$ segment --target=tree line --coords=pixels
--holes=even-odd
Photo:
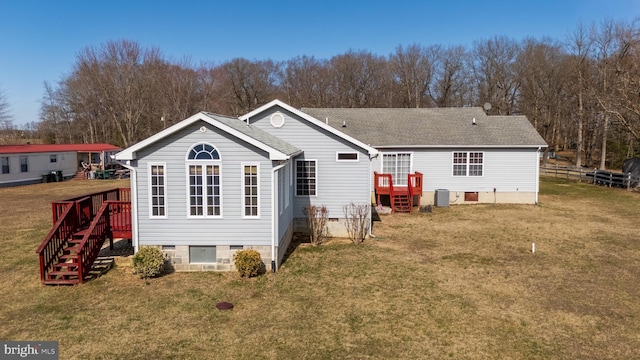
[[[471,47],[435,45],[400,45],[390,54],[383,56],[364,50],[350,50],[326,60],[304,55],[285,61],[235,59],[219,64],[194,64],[189,58],[176,61],[166,59],[158,48],[144,48],[135,41],[119,40],[83,49],[78,53],[70,74],[54,84],[45,84],[39,123],[34,127],[46,141],[60,143],[83,142],[106,142],[126,147],[202,110],[232,116],[244,114],[276,98],[296,107],[402,107],[409,108],[482,106],[490,103],[489,115],[525,114],[553,150],[576,150],[576,166],[619,167],[621,162],[640,150],[640,28],[636,22],[606,21],[588,26],[581,24],[563,40],[526,38],[522,40],[501,36],[475,41]]]

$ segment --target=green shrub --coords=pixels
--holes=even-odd
[[[142,279],[150,278],[159,276],[163,272],[166,259],[161,250],[155,247],[141,247],[137,253],[133,256],[132,261],[134,272],[134,274],[138,274]]]
[[[233,256],[236,269],[237,269],[241,277],[249,277],[258,275],[259,271],[262,269],[263,265],[260,254],[258,251],[251,249],[237,251]]]

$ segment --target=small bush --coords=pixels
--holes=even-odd
[[[258,275],[258,274],[262,267],[263,263],[259,252],[255,250],[251,249],[241,250],[236,252],[233,257],[235,266],[239,273],[241,277],[249,277]]]
[[[363,242],[368,234],[370,222],[369,216],[370,206],[369,204],[357,204],[351,203],[343,207],[346,220],[346,227],[349,237],[354,244],[358,244]]]
[[[138,275],[143,279],[155,277],[159,276],[163,272],[166,258],[159,248],[145,246],[140,248],[138,252],[133,256],[132,261],[134,273]]]
[[[320,245],[328,235],[328,231],[326,226],[328,219],[328,211],[326,206],[307,205],[307,206],[303,208],[303,212],[306,217],[307,221],[307,229],[309,233],[310,239],[310,243],[315,246]]]

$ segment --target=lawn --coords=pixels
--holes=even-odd
[[[98,279],[74,287],[51,287],[40,285],[35,250],[51,227],[50,201],[129,184],[125,181],[73,181],[0,189],[0,241],[5,247],[0,256],[1,287],[0,340],[59,340],[61,359],[169,359],[246,358],[269,359],[401,358],[504,359],[620,359],[637,357],[640,340],[640,194],[543,177],[539,205],[475,205],[434,208],[433,212],[383,216],[374,226],[375,238],[356,246],[338,238],[317,248],[304,244],[296,247],[280,271],[243,281],[234,273],[174,273],[146,281],[133,276],[127,259],[118,259],[117,266]],[[215,303],[226,300],[236,305],[232,311],[216,311]]]

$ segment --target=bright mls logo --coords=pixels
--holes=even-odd
[[[53,341],[40,342],[38,341],[22,341],[18,342],[14,341],[0,341],[1,354],[0,358],[5,359],[28,359],[51,360],[58,360],[58,341]]]

